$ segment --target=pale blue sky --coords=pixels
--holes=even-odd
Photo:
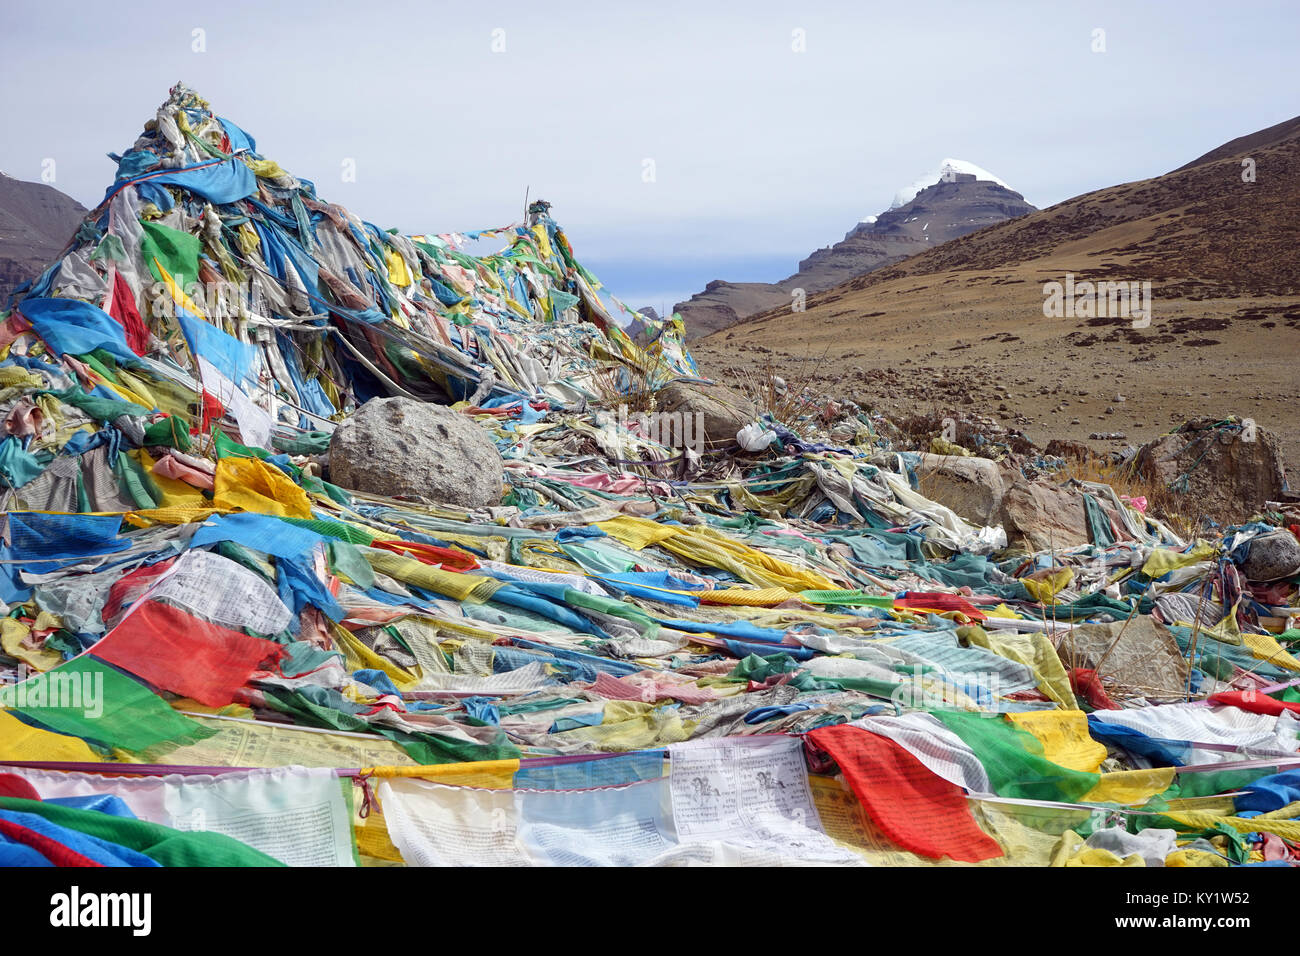
[[[56,159],[56,186],[89,206],[97,202],[114,171],[103,154],[127,148],[175,81],[183,80],[257,138],[260,151],[372,222],[409,231],[464,230],[506,224],[518,215],[526,188],[551,201],[579,256],[630,306],[671,304],[715,278],[771,281],[792,272],[798,259],[840,238],[859,218],[886,209],[895,191],[950,156],[983,165],[1041,207],[1099,187],[1165,173],[1220,143],[1300,114],[1295,56],[1300,47],[1300,5],[1294,2],[990,3],[645,2],[632,5],[550,2],[222,2],[199,7],[148,0],[110,7],[58,0],[6,0],[0,12],[0,169],[20,179],[39,179],[44,158]],[[343,160],[356,161],[356,182],[341,182]],[[1105,30],[1105,53],[1091,52],[1097,28]],[[794,51],[794,30],[803,30],[804,52]],[[654,182],[645,182],[645,160],[654,160]]]

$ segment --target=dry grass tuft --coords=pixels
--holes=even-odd
[[[592,377],[592,384],[598,397],[594,405],[612,410],[622,406],[628,414],[655,412],[658,404],[656,396],[672,376],[666,376],[660,363],[650,360],[636,361],[622,359],[618,361],[606,363],[595,370]]]
[[[771,358],[767,358],[761,368],[738,383],[738,388],[761,415],[770,415],[772,420],[796,432],[801,422],[822,412],[826,406],[827,396],[836,394],[844,373],[833,379],[820,373],[826,366],[825,354],[820,361],[792,361],[787,358],[779,370]]]

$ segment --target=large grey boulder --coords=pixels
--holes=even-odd
[[[396,397],[370,400],[336,429],[329,446],[330,480],[343,488],[393,497],[417,497],[466,508],[479,508],[499,504],[503,485],[503,468],[500,456],[490,436],[470,419],[446,407]]]
[[[986,458],[937,455],[922,453],[920,463],[916,470],[919,491],[928,498],[947,507],[969,522],[979,527],[997,524],[1006,487],[1000,469],[996,463]]]
[[[1249,542],[1248,555],[1242,563],[1241,568],[1247,579],[1254,582],[1266,582],[1294,576],[1300,573],[1300,543],[1289,530],[1276,530],[1259,535]]]
[[[706,449],[717,449],[734,444],[737,432],[757,418],[758,412],[750,401],[735,391],[724,386],[706,386],[675,382],[658,391],[655,396],[657,411],[687,415],[700,415],[699,419],[692,419],[692,426],[697,421],[702,425]]]
[[[1192,517],[1211,516],[1222,521],[1235,522],[1249,517],[1266,507],[1268,501],[1279,499],[1286,485],[1285,465],[1280,442],[1271,431],[1248,422],[1226,425],[1214,419],[1201,419],[1184,423],[1174,432],[1147,443],[1138,450],[1136,461],[1137,471],[1149,480],[1170,488],[1181,497],[1180,509]]]
[[[1013,483],[1002,498],[1001,521],[1010,543],[1019,543],[1034,551],[1053,549],[1065,549],[1086,545],[1090,541],[1083,496],[1076,490],[1043,482],[1030,482],[1022,479]]]

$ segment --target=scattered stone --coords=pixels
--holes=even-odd
[[[1045,449],[1045,455],[1083,460],[1093,457],[1091,449],[1083,443],[1065,439],[1051,439]]]

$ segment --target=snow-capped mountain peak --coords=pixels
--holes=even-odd
[[[957,174],[972,174],[976,180],[990,181],[1007,189],[1011,188],[1002,180],[985,169],[967,161],[951,158],[945,158],[936,170],[930,174],[901,189],[896,193],[890,208],[895,209],[905,205],[913,200],[922,190]]]

